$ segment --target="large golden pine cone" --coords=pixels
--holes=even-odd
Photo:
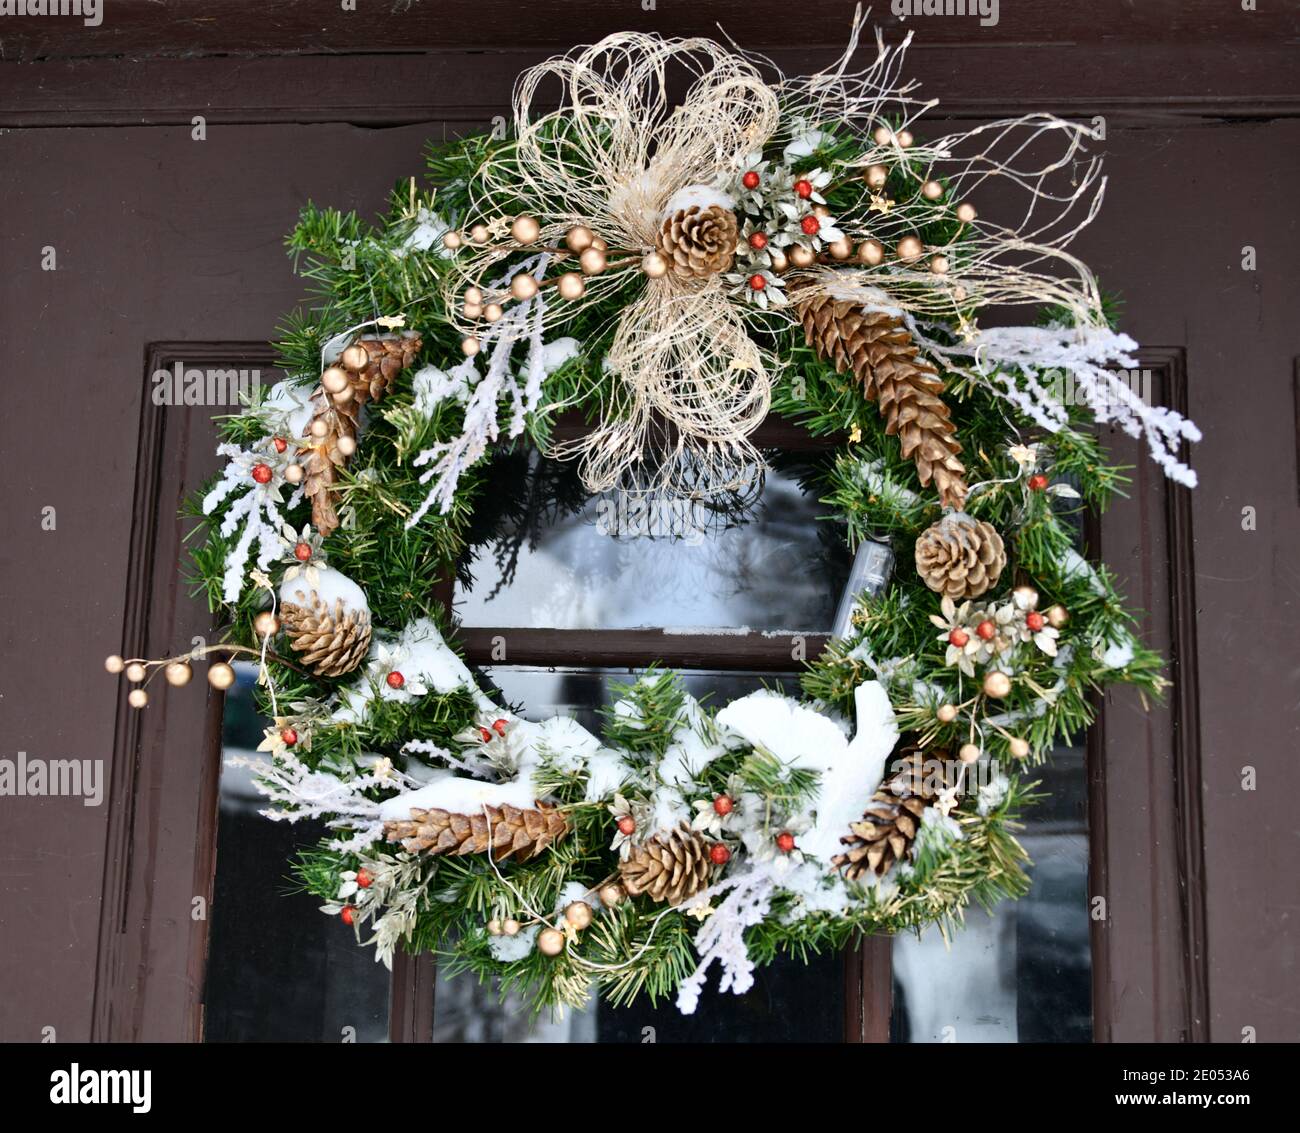
[[[390,841],[400,841],[409,853],[465,855],[483,853],[490,849],[496,860],[515,858],[519,862],[535,855],[570,829],[566,817],[552,804],[537,801],[534,809],[521,809],[508,805],[500,807],[486,806],[482,812],[469,815],[434,809],[423,810],[412,807],[410,820],[391,820],[384,823],[385,837]]]
[[[869,871],[882,878],[895,864],[909,857],[925,809],[936,800],[939,790],[947,786],[947,751],[931,750],[928,754],[917,748],[907,748],[898,771],[885,780],[874,794],[860,821],[850,824],[850,834],[840,839],[849,849],[832,859],[834,865],[843,870],[848,880],[856,880]]]
[[[1003,540],[990,524],[959,512],[944,516],[922,533],[915,545],[915,561],[918,572],[929,588],[954,600],[979,597],[996,584],[1006,564],[1006,555]]]
[[[657,249],[667,259],[672,274],[683,280],[705,278],[726,270],[732,265],[739,238],[739,231],[735,214],[719,205],[706,206],[693,205],[677,211],[664,220],[657,238]]]
[[[320,599],[317,591],[312,589],[306,604],[284,602],[280,610],[282,626],[293,650],[301,654],[301,662],[321,677],[339,677],[357,668],[368,653],[371,637],[371,623],[369,610],[352,610],[337,598],[332,608]]]
[[[352,383],[353,395],[359,403],[381,400],[399,372],[414,363],[422,344],[421,336],[412,330],[399,333],[365,336],[358,339],[342,355],[340,362]]]
[[[667,832],[656,834],[634,849],[628,859],[619,864],[620,877],[625,889],[633,896],[647,894],[655,901],[676,905],[688,900],[708,885],[711,867],[709,842],[685,823]]]

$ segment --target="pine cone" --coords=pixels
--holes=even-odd
[[[339,518],[335,509],[338,468],[345,466],[348,458],[339,448],[339,440],[345,436],[355,442],[358,433],[357,406],[355,402],[340,404],[317,393],[315,401],[317,407],[312,420],[325,422],[327,431],[323,439],[312,436],[309,427],[305,435],[308,446],[302,452],[299,462],[304,468],[303,491],[312,506],[312,526],[325,538],[339,526]]]
[[[928,757],[920,748],[906,748],[901,768],[881,784],[868,805],[861,821],[850,824],[851,833],[840,840],[850,849],[833,859],[833,864],[844,871],[850,881],[869,871],[882,878],[896,862],[903,861],[909,856],[925,809],[935,801],[940,790],[946,787],[947,752],[933,749]]]
[[[467,815],[436,809],[423,810],[412,807],[410,821],[396,820],[384,822],[384,835],[390,841],[400,841],[408,852],[419,853],[463,855],[483,853],[491,849],[495,860],[506,860],[512,857],[519,861],[532,857],[570,830],[566,817],[552,804],[537,801],[535,809],[522,810],[508,805],[501,807],[486,806],[483,812]]]
[[[1006,564],[1006,555],[1002,538],[990,524],[960,513],[946,515],[923,532],[915,544],[915,561],[918,572],[929,588],[955,600],[978,597],[996,584]]]
[[[657,248],[666,258],[674,275],[683,280],[704,278],[726,270],[732,266],[739,236],[735,214],[719,205],[704,207],[694,205],[674,213],[664,221],[657,239]]]
[[[381,399],[399,372],[414,363],[422,344],[422,337],[412,330],[401,333],[362,337],[356,340],[340,359],[343,368],[351,380],[353,394],[358,404]],[[363,363],[359,351],[353,351],[354,346],[366,354]]]
[[[630,895],[648,894],[654,901],[677,905],[689,899],[707,886],[711,869],[708,842],[697,832],[684,824],[668,832],[657,834],[633,850],[631,856],[619,865],[620,879]]]
[[[371,622],[368,610],[353,611],[347,608],[341,599],[336,599],[332,611],[313,588],[306,605],[284,601],[280,610],[283,629],[289,639],[292,649],[302,654],[301,661],[320,677],[339,677],[355,669],[367,655],[371,637]]]
[[[808,344],[840,373],[850,370],[862,384],[866,398],[875,401],[887,423],[886,434],[899,436],[903,456],[915,461],[922,486],[933,481],[944,506],[961,509],[967,492],[964,464],[957,457],[961,450],[948,408],[940,397],[945,386],[932,366],[918,358],[918,350],[901,319],[879,312],[868,312],[849,301],[840,301],[806,288],[796,304]]]

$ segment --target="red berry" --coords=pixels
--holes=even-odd
[[[489,743],[493,738],[492,733],[487,727],[479,726],[479,732],[482,743]]]
[[[757,250],[762,250],[767,246],[769,239],[766,233],[760,231],[756,231],[749,236],[748,241],[751,247]]]
[[[1049,482],[1047,476],[1040,474],[1035,474],[1028,479],[1028,487],[1034,491],[1042,491],[1046,489]]]
[[[281,731],[280,736],[283,743],[287,746],[294,746],[298,741],[298,736],[295,730],[291,728],[286,728]]]
[[[767,285],[766,280],[761,273],[756,273],[750,277],[748,282],[752,290],[757,291],[761,291],[765,289]]]
[[[776,837],[776,843],[779,850],[783,853],[790,853],[795,847],[795,839],[793,834],[787,831],[783,831]]]
[[[373,884],[373,879],[366,869],[362,869],[357,872],[356,878],[356,882],[359,888],[368,888]]]
[[[252,477],[257,483],[265,485],[270,482],[273,476],[272,468],[264,463],[258,463],[253,466],[251,473]]]
[[[503,736],[505,735],[508,722],[505,718],[499,718],[492,723],[492,728],[498,735]]]
[[[275,448],[278,453],[283,453],[287,450],[288,442],[282,437],[278,436],[274,438],[273,443]]]
[[[760,183],[760,175],[755,171],[751,170],[744,173],[742,179],[742,183],[746,189],[754,190]]]
[[[793,187],[796,194],[800,197],[806,199],[810,198],[814,192],[812,183],[805,179],[800,179],[795,182]]]
[[[386,682],[391,689],[399,689],[404,686],[405,680],[404,675],[399,671],[394,670],[386,675]]]
[[[312,555],[312,547],[306,542],[298,542],[294,549],[294,555],[300,561],[305,562],[311,559]]]
[[[354,914],[352,906],[344,906],[340,913],[340,917],[344,924],[351,926],[354,921]]]
[[[800,223],[801,229],[805,235],[812,236],[816,235],[820,230],[821,226],[819,218],[815,215],[810,214],[802,219]]]
[[[636,824],[634,819],[629,815],[624,815],[618,819],[617,826],[620,833],[626,836],[630,836],[636,829]]]
[[[1036,611],[1031,611],[1026,616],[1026,623],[1029,629],[1034,632],[1040,631],[1046,623],[1044,615]]]
[[[955,628],[950,633],[948,637],[949,643],[954,646],[960,648],[964,647],[969,641],[969,636],[962,628]]]
[[[722,865],[728,862],[731,856],[730,850],[723,843],[716,843],[711,846],[709,853],[711,861],[716,865]]]
[[[734,808],[734,802],[730,796],[724,794],[715,798],[712,805],[715,812],[719,815],[724,816],[730,814]]]
[[[996,627],[992,621],[986,619],[980,622],[976,627],[976,632],[979,637],[986,641],[992,640],[996,634]]]

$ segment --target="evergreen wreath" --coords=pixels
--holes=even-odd
[[[670,996],[689,1013],[715,961],[723,988],[742,993],[774,955],[842,948],[860,934],[959,924],[966,908],[1024,894],[1028,861],[1013,832],[1034,797],[1033,768],[1093,720],[1093,693],[1118,681],[1155,695],[1165,686],[1160,658],[1141,644],[1110,573],[1075,552],[1074,520],[1083,508],[1102,509],[1126,481],[1090,428],[1108,420],[1143,438],[1171,478],[1194,485],[1179,448],[1199,436],[1191,422],[1140,401],[1109,367],[1134,365],[1135,342],[1114,330],[1091,272],[1063,249],[1101,201],[1099,164],[1082,156],[1086,130],[1045,115],[1002,121],[926,142],[912,133],[926,108],[897,78],[907,40],[852,72],[861,16],[841,62],[797,80],[714,42],[622,34],[525,72],[516,89],[513,129],[430,148],[427,191],[404,182],[381,223],[309,204],[287,243],[315,301],[286,322],[278,347],[288,379],[220,425],[227,468],[195,501],[194,578],[227,628],[220,644],[164,660],[108,658],[142,708],[153,675],[183,686],[202,656],[214,687],[230,687],[234,656],[257,660],[259,709],[270,719],[255,772],[272,820],[324,819],[331,834],[293,864],[301,883],[388,963],[399,946],[552,1006]],[[886,543],[906,569],[856,596],[850,626],[801,676],[805,701],[762,690],[714,710],[690,697],[676,673],[654,669],[618,690],[598,738],[569,718],[526,721],[450,648],[453,616],[434,595],[463,565],[483,505],[496,459],[526,470],[531,450],[580,461],[582,490],[718,503],[754,490],[764,465],[749,433],[770,412],[846,442],[804,478],[855,547]],[[982,307],[1034,305],[1035,326],[980,328]],[[554,442],[556,415],[578,407],[593,425],[581,442]],[[1019,224],[986,223],[969,201],[978,194],[1003,213],[1011,196],[1025,203]],[[664,93],[675,69],[690,80],[676,107]],[[537,112],[538,94],[558,84],[560,109]],[[1049,175],[1075,173],[1059,195]]]

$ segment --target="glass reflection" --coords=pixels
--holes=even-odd
[[[374,962],[372,951],[357,946],[352,930],[319,912],[319,900],[296,889],[287,864],[299,850],[315,845],[325,831],[321,823],[271,823],[259,814],[266,800],[255,792],[248,769],[225,766],[226,757],[252,755],[262,738],[262,725],[252,701],[256,669],[239,663],[237,684],[226,692],[215,883],[204,1004],[204,1041],[267,1041],[380,1042],[388,1040],[390,981],[388,969]]]

